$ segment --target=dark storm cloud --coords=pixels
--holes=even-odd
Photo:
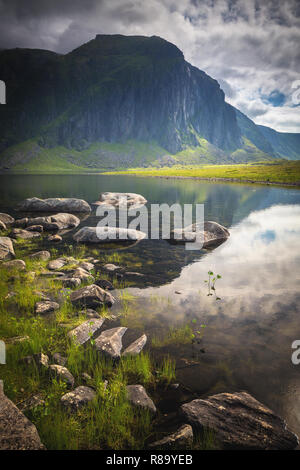
[[[300,2],[295,0],[97,0],[0,0],[0,48],[23,47],[44,48],[63,53],[67,52],[95,37],[97,33],[114,34],[158,35],[176,44],[184,53],[186,59],[220,81],[228,100],[259,123],[272,126],[280,130],[293,131],[300,130],[297,108],[293,107],[291,99],[293,82],[300,78]],[[275,90],[286,97],[282,106],[275,106],[264,98],[273,94]]]

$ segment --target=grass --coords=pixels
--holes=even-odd
[[[170,327],[169,330],[163,337],[159,336],[152,336],[152,346],[158,348],[164,347],[173,344],[191,344],[192,340],[193,340],[194,336],[193,330],[189,324],[177,327]]]
[[[152,169],[137,168],[121,171],[112,171],[104,174],[117,174],[141,176],[162,177],[202,178],[205,179],[217,179],[241,182],[259,182],[274,183],[293,184],[300,185],[300,162],[296,161],[281,161],[277,162],[267,162],[248,164],[216,165],[197,165],[185,166],[179,165],[171,167],[154,168]]]

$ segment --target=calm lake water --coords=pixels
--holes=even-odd
[[[173,345],[163,348],[162,353],[168,353],[177,359],[177,379],[195,392],[204,396],[224,391],[246,390],[286,419],[290,427],[300,436],[300,367],[291,363],[291,343],[300,337],[300,296],[299,291],[300,269],[300,190],[259,185],[221,184],[189,180],[170,180],[116,176],[86,175],[0,175],[0,211],[13,214],[17,203],[27,197],[77,197],[92,202],[98,199],[99,193],[103,191],[134,192],[144,195],[149,203],[205,203],[205,220],[214,220],[229,228],[231,235],[228,241],[212,251],[186,251],[183,246],[174,246],[163,240],[145,240],[125,251],[138,263],[135,270],[147,275],[141,286],[127,289],[136,297],[134,314],[130,320],[133,328],[145,331],[149,336],[160,335],[172,325],[184,325],[196,319],[198,323],[206,325],[200,346],[184,345]],[[206,281],[208,269],[223,276],[216,285],[219,300],[207,295]],[[96,225],[98,219],[92,214],[82,225]],[[71,243],[69,234],[66,243]]]

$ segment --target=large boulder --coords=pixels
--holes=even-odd
[[[14,404],[14,403],[5,396],[0,386],[0,450],[41,450],[45,449],[44,445],[42,444],[36,428]]]
[[[0,260],[10,260],[14,258],[15,258],[15,254],[12,241],[9,237],[0,237]]]
[[[137,407],[140,407],[150,411],[152,413],[156,413],[156,408],[154,403],[150,397],[148,395],[145,389],[142,385],[129,385],[126,387],[128,399],[131,403],[133,405]]]
[[[102,289],[93,283],[92,285],[84,287],[75,291],[71,293],[70,298],[72,304],[89,308],[96,308],[100,306],[106,305],[111,306],[114,302],[114,297],[108,292]]]
[[[255,449],[264,450],[283,450],[294,449],[298,444],[298,440],[297,436],[287,429],[286,424],[282,419],[246,392],[238,393],[223,393],[212,396],[205,399],[197,399],[185,404],[181,405],[181,411],[184,421],[188,423],[198,430],[202,431],[208,429],[212,431],[217,443],[223,448],[228,449],[236,449],[251,450]]]
[[[12,224],[13,224],[15,219],[11,216],[8,214],[4,213],[0,213],[0,221],[4,223],[6,225],[4,226],[8,226]]]
[[[72,213],[77,212],[91,212],[91,208],[87,202],[81,199],[73,198],[56,198],[40,199],[35,197],[26,199],[18,205],[18,210],[22,211],[37,212],[59,212],[59,211]]]
[[[126,242],[134,242],[139,241],[145,238],[146,234],[138,230],[119,227],[83,227],[73,235],[74,240],[79,243],[93,243],[91,244],[100,243]]]
[[[105,331],[101,333],[94,343],[96,349],[100,352],[113,359],[117,359],[120,357],[122,346],[122,338],[127,329],[126,327],[117,327]]]
[[[78,410],[81,407],[87,404],[96,397],[96,393],[92,388],[85,386],[77,386],[73,391],[69,392],[61,397],[61,403],[68,408],[74,411]]]
[[[187,424],[184,424],[175,432],[169,435],[158,441],[149,444],[149,449],[158,449],[167,450],[174,449],[178,450],[181,449],[183,450],[191,448],[193,441],[193,431],[191,426]]]
[[[230,234],[228,229],[217,223],[212,221],[205,221],[204,223],[203,232],[200,224],[195,223],[182,229],[175,229],[171,232],[171,236],[170,241],[173,243],[198,242],[203,244],[203,248],[206,248],[216,246],[222,243],[229,238]]]
[[[45,231],[53,231],[60,230],[69,229],[77,227],[80,223],[80,219],[73,214],[65,213],[59,213],[49,216],[32,218],[28,218],[27,227],[37,225],[41,225]]]
[[[128,193],[108,192],[104,192],[99,195],[99,200],[92,204],[98,206],[112,207],[119,208],[138,208],[146,204],[147,201],[142,195],[134,193]]]
[[[75,342],[81,345],[85,344],[93,338],[95,334],[99,331],[102,326],[104,322],[104,318],[90,318],[90,319],[86,321],[69,332],[68,334],[71,339],[75,340]]]
[[[147,341],[147,336],[144,334],[136,340],[127,347],[122,354],[123,356],[130,355],[136,355],[140,353],[144,347]]]

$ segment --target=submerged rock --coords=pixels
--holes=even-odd
[[[11,216],[8,214],[4,213],[0,213],[0,221],[4,223],[6,227],[7,226],[8,226],[14,223],[15,219]]]
[[[44,450],[45,448],[41,441],[36,428],[24,415],[16,406],[13,402],[6,397],[3,392],[0,386],[0,450]]]
[[[14,258],[15,258],[15,254],[12,241],[9,237],[0,237],[0,260],[10,260]]]
[[[60,365],[54,364],[55,365],[50,365],[49,368],[50,375],[56,377],[66,383],[69,388],[73,388],[75,381],[74,377],[66,367]]]
[[[75,411],[79,408],[85,405],[96,397],[96,393],[95,392],[92,388],[85,386],[78,386],[72,391],[66,394],[61,397],[61,403],[65,406],[70,408]]]
[[[97,307],[105,305],[111,306],[114,302],[114,297],[109,293],[96,285],[92,284],[92,285],[84,287],[75,291],[71,293],[70,298],[72,304],[85,307],[97,308]]]
[[[3,267],[8,270],[15,270],[22,271],[26,270],[26,265],[24,261],[19,259],[15,259],[15,260],[8,261],[2,264],[2,268]]]
[[[137,208],[144,205],[148,202],[142,195],[134,193],[128,193],[108,192],[104,192],[99,195],[99,200],[93,203],[93,205],[98,206],[105,206],[119,208]]]
[[[147,409],[152,413],[156,413],[156,408],[154,403],[150,397],[148,395],[145,389],[142,385],[129,385],[125,388],[127,389],[128,399],[131,403],[132,405],[140,407]]]
[[[79,243],[112,243],[116,242],[120,243],[125,242],[134,242],[142,240],[146,237],[145,233],[134,229],[130,229],[114,227],[83,227],[73,235],[74,240]]]
[[[104,318],[92,318],[87,321],[86,321],[69,332],[68,335],[71,339],[75,340],[75,342],[81,345],[85,344],[93,338],[95,334],[99,331],[102,326],[104,322]]]
[[[35,197],[26,199],[18,205],[18,210],[23,211],[52,212],[62,211],[66,212],[91,212],[91,208],[87,202],[81,199],[73,198],[56,198],[40,199]]]
[[[144,334],[136,340],[125,349],[125,350],[122,354],[123,356],[130,355],[136,355],[140,353],[144,347],[147,341],[147,336]]]
[[[103,266],[102,269],[103,270],[109,273],[122,272],[124,271],[124,268],[120,266],[112,264],[113,263],[108,263]]]
[[[204,221],[204,230],[202,233],[200,224],[193,224],[182,229],[174,229],[171,233],[171,237],[170,241],[173,243],[198,242],[203,244],[203,248],[213,247],[222,243],[229,238],[230,234],[228,229],[217,223],[212,221]]]
[[[191,426],[187,424],[184,424],[175,432],[169,435],[158,441],[152,443],[147,446],[151,449],[163,449],[161,450],[176,449],[176,450],[183,449],[181,450],[187,449],[191,447],[193,443],[193,431]]]
[[[213,433],[218,444],[225,449],[238,449],[251,450],[255,449],[264,450],[283,450],[294,449],[298,444],[297,436],[287,429],[286,424],[282,419],[246,392],[238,393],[222,393],[203,399],[197,399],[182,405],[181,410],[184,420],[200,431],[206,429],[210,429]]]
[[[36,252],[30,255],[29,256],[30,259],[42,261],[48,261],[46,260],[50,259],[51,255],[49,251],[44,250],[42,251]]]
[[[47,314],[59,309],[59,304],[55,302],[51,301],[40,301],[35,304],[35,313],[38,314]]]
[[[126,327],[118,327],[103,331],[99,336],[94,343],[95,347],[99,352],[103,353],[112,359],[116,359],[120,357],[122,346],[122,338],[127,329]]]

